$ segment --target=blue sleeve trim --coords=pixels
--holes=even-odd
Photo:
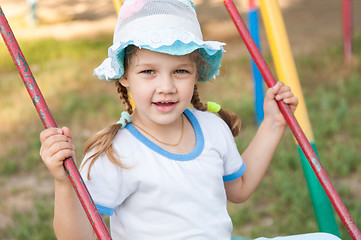
[[[108,216],[112,216],[115,210],[116,209],[112,208],[105,207],[101,205],[96,204],[96,206],[100,214],[106,215]]]
[[[245,173],[246,169],[246,168],[245,164],[241,164],[243,165],[235,172],[231,174],[224,176],[223,177],[223,181],[226,182],[232,181],[240,177]]]

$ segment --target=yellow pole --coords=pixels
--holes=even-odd
[[[287,35],[286,30],[279,5],[277,0],[260,0],[260,7],[274,62],[279,80],[290,86],[295,95],[299,100],[299,105],[295,113],[295,116],[314,150],[317,152],[311,125],[302,91],[293,57]],[[309,190],[312,203],[319,227],[321,231],[331,233],[339,236],[339,232],[331,204],[326,194],[323,190],[305,156],[298,145],[302,165]]]
[[[314,137],[305,102],[298,76],[287,35],[285,27],[277,0],[260,0],[260,6],[261,12],[269,42],[276,70],[279,80],[290,86],[295,95],[299,100],[299,104],[295,113],[295,116],[309,141],[314,141]]]
[[[117,15],[119,14],[119,11],[122,5],[122,0],[113,0],[114,5]]]

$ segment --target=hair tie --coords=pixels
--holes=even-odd
[[[207,110],[210,112],[217,113],[221,110],[221,106],[218,104],[214,102],[207,102]]]
[[[115,123],[117,124],[121,124],[121,128],[123,128],[128,124],[126,123],[130,123],[131,122],[131,118],[130,114],[126,111],[123,111],[121,114],[121,118],[119,119],[120,120]]]

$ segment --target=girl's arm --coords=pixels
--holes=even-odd
[[[58,240],[79,239],[87,240],[96,239],[96,237],[81,204],[63,167],[63,162],[66,158],[71,157],[75,160],[74,147],[71,141],[71,134],[68,128],[64,128],[60,129],[56,128],[52,128],[43,131],[40,135],[41,144],[40,154],[43,161],[53,176],[55,183],[54,220],[53,224],[55,233]]]
[[[96,239],[96,236],[89,221],[83,208],[74,190],[70,181],[68,179],[67,183],[62,183],[55,181],[55,189],[54,212],[54,217],[53,226],[55,234],[58,240],[77,239],[87,240]]]
[[[275,100],[281,100],[290,105],[293,112],[298,104],[298,99],[293,94],[288,86],[284,86],[280,81],[274,87],[267,90],[265,97],[264,107],[265,115],[264,119],[258,129],[256,134],[242,155],[242,157],[245,162],[247,169],[243,176],[235,180],[225,183],[225,186],[228,200],[232,202],[239,203],[244,201],[250,197],[262,179],[270,163],[278,145],[282,137],[287,124]]]

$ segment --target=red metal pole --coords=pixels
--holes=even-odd
[[[255,7],[255,1],[253,0],[249,0],[249,9],[254,9]]]
[[[351,4],[352,6],[351,0],[342,0],[342,8],[343,28],[343,33],[344,53],[344,62],[347,68],[351,66],[352,50],[352,13]]]
[[[14,35],[0,6],[0,31],[6,45],[24,83],[43,124],[45,128],[57,127],[57,126],[44,99],[40,90],[27,63]],[[99,213],[86,187],[74,162],[70,157],[64,161],[64,167],[72,184],[85,211],[92,226],[94,231],[100,240],[112,239],[111,238],[105,225],[101,218]]]
[[[317,177],[320,182],[347,230],[353,239],[361,240],[361,234],[342,201],[328,178],[317,156],[290,109],[290,107],[282,102],[277,102],[279,107],[301,148],[313,169]],[[238,11],[233,1],[231,0],[223,0],[226,7],[241,36],[245,43],[251,55],[258,67],[268,87],[272,87],[276,84],[276,80],[274,78],[256,45],[253,40]]]

